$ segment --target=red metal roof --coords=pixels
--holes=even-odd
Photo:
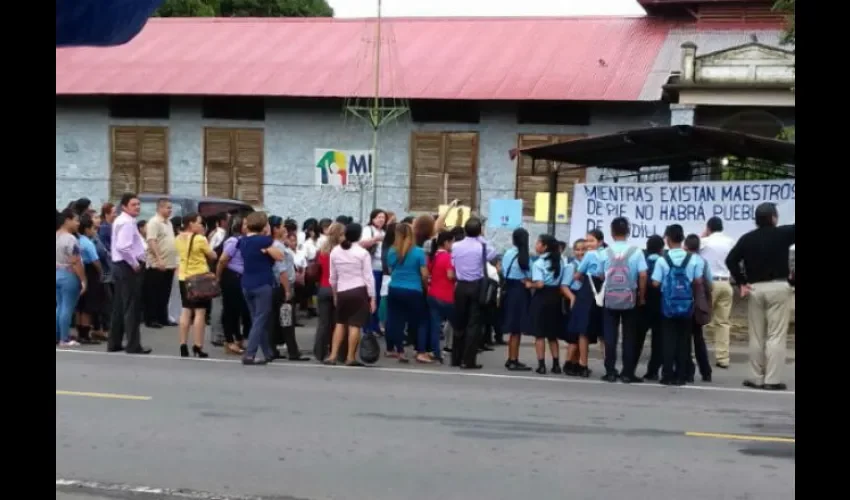
[[[381,85],[384,96],[404,98],[490,100],[577,100],[636,101],[671,26],[668,22],[641,17],[578,17],[574,18],[448,18],[385,19],[382,25]],[[339,97],[373,96],[375,20],[339,19],[244,19],[225,18],[154,19],[129,44],[105,48],[63,48],[56,51],[56,95],[138,94]]]

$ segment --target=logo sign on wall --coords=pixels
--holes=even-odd
[[[665,228],[673,223],[682,225],[686,234],[702,234],[708,219],[715,216],[723,221],[724,233],[735,239],[754,229],[754,214],[757,206],[767,201],[777,205],[780,224],[795,224],[795,179],[786,180],[713,182],[578,184],[574,188],[570,234],[570,243],[582,238],[589,231],[598,227],[608,238],[612,219],[625,216],[630,222],[631,227],[630,242],[642,246],[647,238],[654,234],[663,235]]]
[[[357,186],[365,184],[370,184],[372,180],[374,155],[372,150],[347,150],[325,149],[315,149],[315,165],[314,172],[315,186]]]

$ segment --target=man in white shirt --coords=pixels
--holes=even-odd
[[[710,268],[713,279],[711,290],[713,311],[710,323],[704,327],[706,332],[713,334],[715,348],[716,366],[724,369],[729,367],[730,319],[733,300],[733,290],[730,280],[730,273],[725,262],[728,255],[734,246],[735,242],[732,238],[724,234],[722,220],[718,217],[712,217],[707,222],[706,229],[701,238],[700,254]]]
[[[212,249],[215,250],[222,245],[226,238],[227,234],[227,227],[229,223],[229,215],[225,212],[221,212],[214,217],[215,227],[213,231],[209,235],[209,244]]]

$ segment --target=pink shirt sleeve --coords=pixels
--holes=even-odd
[[[363,268],[363,279],[366,285],[369,297],[374,299],[376,297],[375,290],[375,284],[374,277],[372,269],[371,260],[371,256],[368,252],[364,251],[362,255],[361,259],[363,263],[362,270]]]
[[[113,242],[112,247],[117,254],[120,255],[121,259],[129,265],[134,268],[140,264],[133,253],[133,247],[135,234],[138,230],[137,227],[129,223],[121,223],[117,228],[113,237]]]

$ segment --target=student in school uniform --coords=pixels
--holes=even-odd
[[[583,304],[588,304],[586,297],[579,298],[580,294],[588,295],[589,286],[585,292],[582,292],[582,281],[575,279],[575,273],[584,257],[586,250],[586,239],[577,239],[573,245],[573,256],[567,260],[562,285],[568,287],[572,295],[569,301],[569,314],[565,321],[565,335],[564,339],[567,344],[565,355],[564,373],[569,376],[590,376],[587,367],[587,354],[588,345],[586,336],[581,336],[571,327],[574,323],[573,317],[579,300],[583,300]],[[582,342],[584,346],[584,362],[582,365],[581,350]]]
[[[652,333],[650,347],[650,356],[646,373],[643,378],[647,380],[657,381],[663,358],[661,323],[661,292],[657,287],[648,286],[646,293],[646,303],[638,309],[638,328],[636,340],[636,359],[640,360],[647,333],[650,329]],[[651,277],[657,263],[664,253],[664,239],[658,235],[652,235],[647,239],[646,248],[644,254],[647,264],[647,275]]]
[[[604,356],[604,343],[601,338],[603,333],[602,310],[596,303],[595,295],[602,287],[603,282],[600,276],[600,252],[606,248],[603,232],[597,228],[588,232],[585,237],[585,253],[578,266],[573,278],[581,284],[580,293],[576,294],[576,302],[571,311],[571,319],[568,329],[569,335],[577,337],[579,345],[579,376],[588,378],[591,372],[588,367],[589,346],[598,343],[602,346],[602,352]]]
[[[684,230],[680,224],[672,224],[665,229],[665,240],[670,251],[656,263],[652,277],[652,285],[660,288],[662,306],[663,362],[661,385],[685,385],[688,378],[688,365],[689,361],[694,302],[693,293],[693,283],[701,280],[704,272],[701,263],[683,248]]]
[[[637,308],[646,302],[647,264],[642,252],[639,248],[629,245],[627,240],[630,233],[630,226],[626,217],[617,217],[611,223],[611,234],[614,241],[600,256],[599,274],[604,277],[605,283],[603,313],[603,327],[606,346],[604,361],[606,374],[601,378],[608,382],[616,382],[619,378],[625,383],[639,383],[644,381],[635,374],[638,361],[636,357],[637,318]],[[620,326],[623,333],[622,373],[618,373],[616,369],[617,348]]]
[[[503,256],[501,267],[505,278],[504,291],[501,303],[503,317],[502,330],[509,335],[505,368],[510,371],[530,371],[531,367],[519,361],[518,357],[522,335],[531,333],[529,310],[531,298],[531,291],[526,285],[531,279],[531,264],[529,254],[529,234],[524,228],[517,228],[512,235],[513,247],[507,250]]]
[[[693,383],[696,369],[698,367],[703,382],[711,382],[712,378],[712,370],[708,355],[706,343],[704,336],[703,327],[694,322],[692,331],[694,355],[692,359],[689,355],[687,383]],[[711,286],[713,282],[713,277],[710,268],[705,260],[699,255],[701,240],[696,234],[690,234],[685,238],[684,245],[687,252],[692,255],[691,259],[696,259],[698,263],[703,269],[702,277],[706,286]],[[697,360],[695,367],[693,359]]]
[[[535,348],[538,360],[537,374],[546,374],[545,351],[547,340],[552,358],[552,364],[551,373],[560,375],[562,371],[559,360],[559,347],[558,342],[563,330],[562,299],[561,285],[562,279],[562,263],[557,241],[553,236],[544,234],[536,242],[535,250],[540,257],[531,266],[532,280],[526,283],[526,287],[534,291],[529,308],[532,324],[532,331],[535,338]]]

